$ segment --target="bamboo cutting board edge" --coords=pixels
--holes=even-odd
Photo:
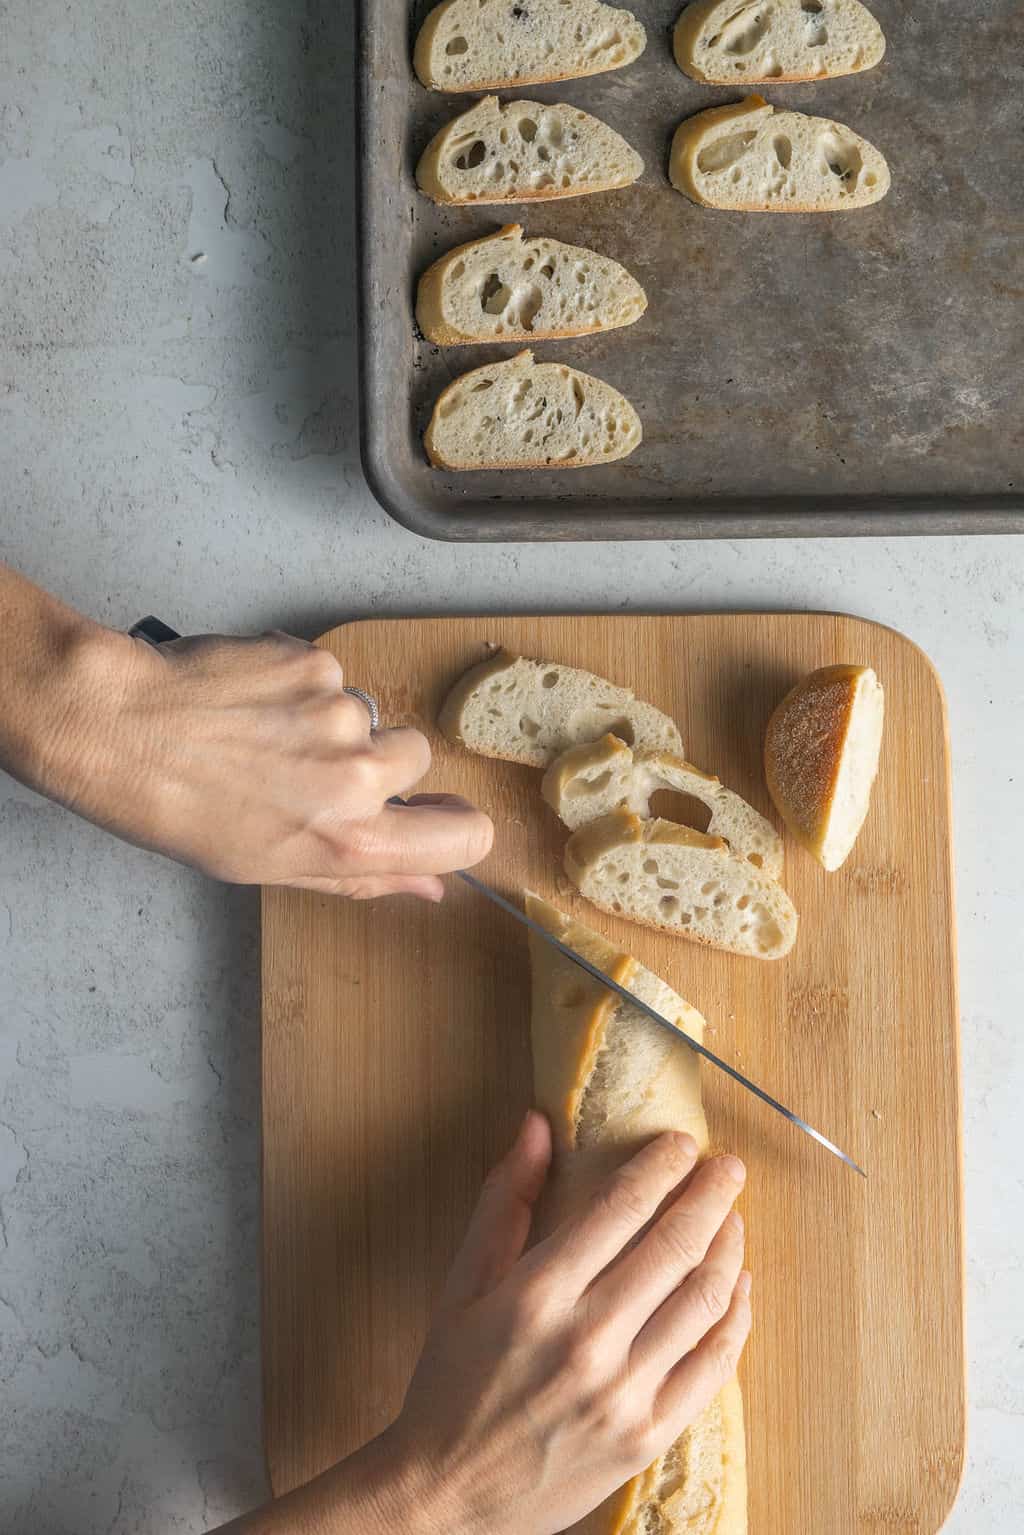
[[[921,1473],[927,1482],[937,1478],[943,1483],[940,1499],[925,1497],[928,1507],[923,1516],[933,1521],[923,1525],[910,1504],[881,1506],[869,1511],[849,1530],[865,1531],[905,1529],[927,1535],[940,1528],[955,1502],[964,1468],[964,1422],[966,1403],[966,1362],[963,1344],[963,1285],[964,1261],[962,1179],[962,1099],[960,1091],[960,1059],[952,869],[951,807],[947,712],[941,680],[927,654],[896,629],[875,622],[832,613],[715,612],[706,614],[630,615],[574,615],[539,617],[524,614],[520,619],[469,616],[452,619],[360,619],[326,633],[318,643],[333,650],[344,663],[353,652],[353,635],[358,635],[354,650],[364,649],[360,642],[370,630],[385,631],[424,627],[465,629],[467,642],[479,655],[482,641],[497,638],[500,631],[525,626],[544,628],[561,623],[566,625],[569,637],[577,634],[581,625],[597,623],[604,627],[614,624],[637,625],[663,624],[688,626],[734,624],[767,625],[770,630],[808,623],[845,625],[869,638],[872,633],[924,668],[928,685],[933,688],[938,707],[938,736],[941,749],[941,774],[945,781],[936,808],[941,814],[944,833],[944,856],[934,872],[944,875],[949,994],[946,1012],[951,1023],[946,1064],[953,1093],[953,1146],[951,1150],[951,1227],[955,1227],[957,1280],[954,1313],[948,1318],[957,1352],[959,1388],[950,1440],[925,1466]],[[275,1389],[268,1341],[276,1315],[268,1284],[264,1284],[264,1359],[265,1449],[272,1482],[277,1492],[296,1482],[295,1454],[280,1456],[280,1446],[271,1441],[281,1438],[279,1421],[271,1432],[271,1400]],[[374,649],[366,649],[359,670],[351,670],[350,679],[376,692],[383,704],[384,724],[406,722],[400,709],[388,708],[389,688],[380,683],[374,670]],[[273,993],[275,966],[268,957],[278,941],[279,915],[274,903],[277,892],[264,892],[265,930],[273,935],[263,952],[264,998]],[[689,732],[684,726],[688,754],[719,769],[724,780],[744,793],[744,783],[736,781],[737,775],[726,771],[720,760],[692,750]],[[573,647],[564,645],[554,659],[565,664],[578,664],[615,674],[614,667],[596,665],[592,657],[565,653]],[[463,664],[469,664],[475,655],[461,656],[452,673],[432,680],[431,691],[439,698]],[[520,633],[512,643],[525,653],[548,654],[541,640],[531,645],[528,636]],[[658,691],[635,680],[626,667],[629,683],[638,693],[666,706]],[[604,918],[581,902],[578,915],[596,926],[607,925]],[[787,880],[795,861],[804,857],[787,841]],[[892,735],[896,729],[890,712],[883,754],[893,750]],[[267,1133],[263,1136],[264,1190],[269,1166]],[[272,1264],[272,1256],[265,1240],[264,1257],[265,1277]],[[773,1535],[773,1527],[751,1524],[757,1535]],[[810,664],[824,664],[839,657],[826,652]],[[301,1002],[298,1017],[293,1017],[293,1032],[301,1033]],[[431,727],[432,720],[429,714],[415,722]],[[644,945],[634,937],[633,949],[639,951]],[[628,680],[620,667],[616,681]],[[871,646],[868,653],[853,659],[872,659]],[[507,764],[491,764],[490,768],[509,769]],[[301,1427],[292,1422],[291,1429],[301,1435]],[[410,650],[407,643],[401,653],[407,656]],[[628,928],[635,935],[643,930]],[[849,659],[849,644],[843,654]],[[264,1041],[265,1066],[268,1052]],[[456,782],[447,786],[460,788]]]

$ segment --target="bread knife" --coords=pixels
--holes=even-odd
[[[682,1041],[693,1051],[723,1072],[843,1162],[866,1180],[867,1173],[832,1141],[708,1048],[694,1039],[639,997],[562,942],[544,927],[491,887],[467,871],[457,871],[457,877],[510,915],[596,981],[635,1007],[648,1018]]]

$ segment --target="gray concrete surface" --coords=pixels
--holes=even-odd
[[[1004,540],[455,549],[422,543],[387,522],[362,486],[357,460],[351,220],[350,9],[204,0],[98,0],[74,9],[52,0],[0,5],[0,556],[113,625],[153,610],[184,630],[288,627],[309,636],[348,615],[456,610],[747,607],[840,608],[901,626],[933,655],[948,688],[955,767],[968,1197],[971,1434],[969,1474],[950,1529],[958,1535],[1010,1535],[1024,1528],[1021,1274],[1024,1262],[1024,1190],[1019,1163],[1024,978],[1019,919],[1024,832],[1019,806],[1024,739],[1024,542]],[[8,1535],[197,1534],[261,1496],[257,1223],[258,1016],[256,899],[119,844],[0,779],[0,1529]]]

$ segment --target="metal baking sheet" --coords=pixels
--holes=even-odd
[[[605,539],[1024,531],[1024,324],[1024,212],[1017,147],[1024,96],[1024,15],[1016,0],[875,1],[889,46],[879,68],[840,80],[760,89],[773,103],[846,122],[882,149],[892,165],[893,191],[871,209],[830,216],[733,214],[698,208],[672,189],[665,172],[671,134],[681,118],[744,93],[698,85],[679,72],[670,53],[677,0],[634,0],[650,39],[642,59],[624,71],[516,92],[538,100],[571,102],[610,122],[642,153],[647,169],[633,188],[538,205],[439,209],[417,191],[412,170],[434,131],[476,97],[426,92],[411,72],[411,41],[430,4],[363,0],[360,13],[361,333],[363,458],[369,485],[392,516],[423,536],[459,540]],[[590,246],[623,262],[648,290],[649,310],[637,325],[603,335],[534,345],[538,358],[565,360],[620,387],[643,417],[644,445],[626,461],[577,472],[447,474],[427,465],[420,442],[434,398],[456,374],[513,353],[510,347],[435,348],[418,336],[412,319],[416,278],[439,252],[515,220],[534,233]]]

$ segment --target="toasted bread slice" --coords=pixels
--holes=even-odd
[[[520,224],[511,224],[488,236],[454,248],[432,264],[419,281],[416,320],[427,339],[441,345],[557,339],[593,333],[632,324],[644,313],[648,303],[643,289],[620,263],[587,249],[542,237],[525,239]]]
[[[884,716],[884,693],[875,673],[869,666],[836,665],[813,672],[788,693],[768,721],[765,740],[765,772],[772,799],[793,834],[829,872],[840,867],[849,854],[867,816],[879,760]]]
[[[628,65],[642,53],[646,42],[645,29],[631,12],[592,0],[489,0],[485,7],[480,0],[443,0],[428,15],[419,32],[414,53],[414,67],[421,82],[428,88],[446,91],[497,90],[592,75]]]
[[[623,808],[586,825],[572,835],[565,848],[565,872],[582,895],[605,912],[739,954],[770,960],[782,958],[794,944],[799,918],[782,885],[733,853],[726,841],[662,819],[644,820]]]
[[[536,1101],[550,1121],[554,1155],[530,1234],[533,1241],[541,1240],[563,1221],[575,1217],[593,1200],[607,1177],[654,1136],[669,1129],[692,1134],[703,1157],[710,1142],[702,1100],[700,1065],[695,1053],[676,1042],[636,1007],[599,986],[536,934],[529,943],[532,984],[531,1030]],[[742,1397],[735,1377],[656,1460],[566,1534],[577,1535],[747,1535],[747,1491]],[[662,980],[601,935],[529,893],[524,906],[529,917],[701,1043],[705,1025],[703,1017]]]
[[[606,464],[632,453],[642,440],[641,422],[632,406],[616,389],[604,382],[561,363],[536,363],[528,350],[509,360],[473,370],[452,381],[437,400],[425,437],[426,454],[435,466],[455,470],[492,469],[571,469]]]
[[[677,755],[661,750],[635,752],[611,733],[598,742],[572,747],[550,764],[541,785],[542,794],[571,832],[619,808],[627,808],[645,820],[650,817],[650,798],[660,790],[669,790],[695,798],[711,811],[706,833],[726,839],[732,851],[774,879],[780,879],[783,871],[783,842],[771,824],[740,796]]]
[[[654,706],[636,698],[633,692],[587,671],[558,663],[517,656],[503,649],[466,671],[449,691],[439,715],[439,728],[449,740],[481,755],[542,768],[571,746],[598,740],[610,729],[635,741],[638,746],[682,752],[680,733],[674,721]]]
[[[676,61],[682,71],[702,83],[747,85],[798,82],[845,75],[875,67],[884,55],[885,41],[880,24],[860,0],[753,0],[737,6],[736,0],[695,0],[684,9],[675,26],[673,44]]]
[[[487,96],[439,131],[422,155],[416,170],[417,183],[426,195],[441,204],[495,204],[559,199],[624,187],[634,182],[643,171],[643,160],[618,133],[598,119],[570,105],[514,100],[501,104],[496,96]]]
[[[890,172],[881,152],[850,129],[830,120],[787,111],[777,111],[756,94],[741,102],[707,110],[681,123],[672,142],[669,173],[674,187],[699,204],[714,208],[753,212],[832,212],[865,207],[884,197],[890,186]]]

